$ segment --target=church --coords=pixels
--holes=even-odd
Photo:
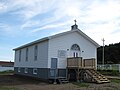
[[[80,80],[80,70],[84,68],[84,69],[87,68],[87,69],[92,68],[95,70],[97,67],[97,49],[99,46],[99,44],[98,44],[88,36],[79,29],[78,30],[78,26],[75,21],[75,24],[71,26],[71,30],[67,31],[68,32],[58,33],[58,34],[47,37],[42,38],[33,42],[31,42],[22,46],[18,47],[14,49],[15,53],[15,62],[14,66],[15,74],[22,75],[39,78],[39,79],[48,80],[56,80],[60,77],[64,77],[70,80],[74,79],[76,80]]]

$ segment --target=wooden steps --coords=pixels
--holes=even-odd
[[[111,81],[109,80],[103,75],[93,69],[86,69],[85,71],[93,80],[94,81],[97,83],[107,83]]]
[[[70,82],[65,78],[67,77],[58,77],[58,80],[60,84],[66,83]]]

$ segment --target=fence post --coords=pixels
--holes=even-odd
[[[120,63],[119,65],[119,74],[120,72]]]
[[[112,65],[109,65],[109,70],[112,70]]]

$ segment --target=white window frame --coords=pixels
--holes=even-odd
[[[28,73],[28,68],[25,68],[24,71],[24,73]]]
[[[18,72],[22,72],[21,71],[20,69],[22,68],[18,68]]]
[[[37,68],[34,68],[33,70],[33,74],[37,74]],[[36,73],[35,71],[36,69]]]

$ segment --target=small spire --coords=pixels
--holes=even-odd
[[[75,25],[73,25],[71,26],[71,30],[75,30],[78,29],[78,25],[76,23],[77,22],[75,18],[74,23],[75,21]]]
[[[76,21],[77,23],[76,19],[74,21],[76,26]]]

